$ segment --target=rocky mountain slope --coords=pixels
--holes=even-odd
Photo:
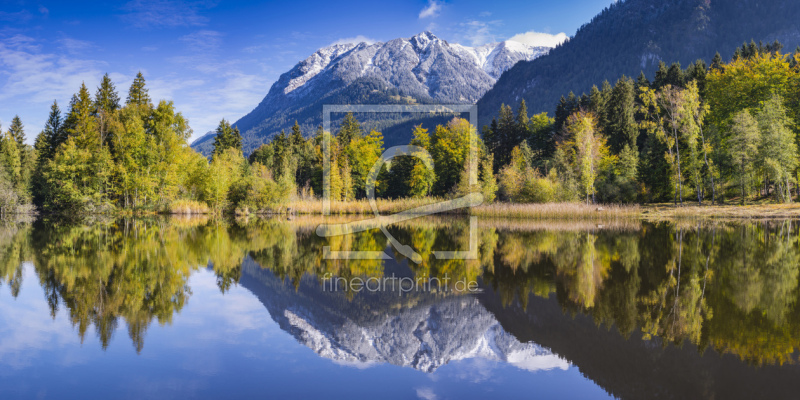
[[[659,62],[680,62],[684,67],[700,58],[709,63],[717,51],[726,60],[730,59],[736,47],[752,40],[768,43],[778,40],[785,44],[784,51],[793,51],[800,42],[800,2],[793,0],[627,0],[614,3],[579,29],[572,39],[557,47],[543,57],[518,63],[501,76],[494,87],[484,95],[478,104],[480,125],[488,124],[497,113],[502,103],[515,107],[522,99],[526,100],[529,112],[553,112],[560,97],[572,91],[577,95],[590,90],[592,85],[601,85],[603,80],[616,81],[623,74],[636,78],[643,70],[651,80]]]
[[[280,77],[273,85],[266,96],[254,110],[235,123],[242,133],[245,152],[251,151],[284,128],[288,130],[297,119],[307,135],[311,135],[322,120],[322,104],[383,104],[474,103],[489,89],[503,72],[521,60],[531,60],[548,52],[550,48],[529,46],[518,42],[508,41],[475,47],[470,47],[449,43],[427,31],[409,38],[398,38],[387,42],[348,44],[337,44],[320,49]],[[192,145],[205,152],[209,150],[214,137],[204,136]],[[374,127],[383,129],[397,121],[395,117],[382,118],[378,115]]]
[[[474,296],[437,297],[433,294],[421,292],[400,296],[395,292],[361,292],[349,301],[344,292],[324,291],[314,278],[303,279],[296,289],[249,259],[243,263],[240,284],[256,295],[282,329],[290,333],[300,342],[321,356],[342,364],[363,366],[375,363],[386,363],[431,372],[452,361],[474,358],[505,362],[525,370],[567,369],[569,364],[549,350],[531,342],[522,343],[504,330],[492,313],[488,312]]]

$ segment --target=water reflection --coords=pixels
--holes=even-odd
[[[42,220],[33,224],[8,222],[0,228],[0,280],[16,298],[23,284],[23,262],[30,262],[46,297],[53,318],[63,308],[82,342],[92,328],[104,350],[119,329],[125,330],[137,352],[144,352],[147,329],[155,322],[168,326],[193,296],[188,278],[198,269],[212,270],[222,295],[238,284],[255,294],[279,326],[318,355],[349,365],[394,364],[431,372],[453,360],[476,358],[499,361],[527,370],[567,368],[570,361],[613,395],[641,397],[640,388],[673,395],[689,389],[719,394],[724,384],[718,371],[734,368],[745,382],[771,370],[772,390],[779,392],[789,383],[780,377],[796,375],[800,340],[800,313],[797,309],[800,256],[796,221],[686,223],[619,223],[603,226],[576,222],[554,223],[479,221],[479,257],[475,260],[435,260],[432,250],[460,250],[470,245],[467,219],[452,218],[415,220],[389,228],[394,236],[424,256],[421,264],[410,263],[394,251],[396,260],[323,260],[322,249],[388,251],[386,238],[378,231],[324,240],[313,233],[321,219],[282,220],[278,219],[225,220],[152,218],[119,220],[77,225]],[[413,277],[477,280],[487,292],[477,296],[460,292],[420,291],[411,293],[322,290],[323,277],[382,277],[390,274]],[[585,348],[586,341],[602,341],[597,345],[616,348],[626,358],[614,364],[665,370],[664,374],[643,376],[635,386],[607,374],[614,360],[597,361],[600,350]],[[670,380],[693,369],[701,382]],[[653,361],[667,353],[674,364]]]

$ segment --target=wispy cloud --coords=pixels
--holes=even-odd
[[[67,52],[74,55],[96,47],[92,42],[67,37],[62,39],[58,40],[61,48]]]
[[[27,22],[33,16],[26,10],[20,10],[22,11],[14,12],[0,11],[0,21],[13,23],[18,22]]]
[[[345,44],[358,44],[363,42],[369,44],[377,42],[377,40],[361,35],[355,36],[357,37],[343,38],[339,39],[331,43],[330,45]]]
[[[217,50],[220,46],[222,42],[222,38],[223,34],[221,32],[210,30],[202,30],[180,37],[179,40],[187,44],[188,48],[192,51],[197,52],[209,52]]]
[[[122,16],[123,20],[135,27],[139,28],[162,27],[199,26],[203,26],[207,24],[208,18],[200,15],[198,11],[212,7],[214,3],[203,1],[158,0],[134,0],[127,3],[122,9],[128,13]]]
[[[521,33],[513,36],[508,40],[519,42],[533,46],[539,46],[554,47],[568,40],[568,36],[564,33],[552,34],[540,32],[530,31],[529,32]]]
[[[419,19],[430,18],[434,18],[438,16],[442,8],[443,2],[435,0],[429,0],[428,4],[423,8],[419,14]]]
[[[487,21],[471,20],[460,24],[461,32],[460,36],[472,46],[477,46],[498,41],[497,40],[497,36],[493,31],[493,27],[501,24],[501,21],[497,20],[493,21]]]
[[[417,396],[419,399],[428,400],[436,400],[437,398],[436,394],[435,393],[432,388],[426,387],[422,387],[424,388],[417,388],[416,391]]]
[[[32,38],[21,35],[17,35],[0,41],[0,65],[3,72],[0,77],[0,101],[24,96],[27,102],[50,102],[54,99],[60,99],[69,98],[77,89],[83,81],[90,82],[97,81],[102,74],[100,68],[103,64],[97,61],[81,59],[58,54],[41,52],[41,48]]]

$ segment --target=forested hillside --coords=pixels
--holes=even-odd
[[[524,98],[530,110],[536,113],[553,110],[561,96],[572,92],[579,94],[606,80],[614,82],[622,75],[637,77],[643,70],[651,79],[660,61],[668,63],[678,62],[685,66],[701,58],[709,63],[716,52],[728,55],[744,42],[761,41],[768,43],[778,40],[790,51],[800,44],[800,30],[797,23],[800,18],[800,2],[793,0],[627,0],[614,3],[578,30],[571,40],[554,49],[547,55],[531,61],[520,62],[503,74],[495,85],[479,102],[480,125],[488,124],[502,104],[517,104]]]

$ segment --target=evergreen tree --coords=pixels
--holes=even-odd
[[[671,85],[675,87],[683,87],[685,83],[685,79],[680,63],[672,63],[667,73],[666,80],[666,84]]]
[[[237,149],[241,154],[242,146],[242,138],[238,128],[232,127],[228,121],[223,118],[218,126],[216,130],[216,135],[214,141],[214,148],[212,153],[213,157],[229,148]]]
[[[636,151],[638,149],[637,142],[639,131],[635,117],[636,103],[635,83],[629,78],[623,76],[615,85],[611,93],[607,109],[607,124],[605,132],[605,136],[608,138],[611,149],[614,153],[619,153],[626,144]]]
[[[143,74],[140,72],[138,72],[129,90],[128,96],[125,104],[130,104],[142,106],[143,105],[151,105],[151,100],[148,93],[148,90],[145,86],[145,80]]]
[[[65,127],[61,115],[60,109],[56,101],[51,106],[51,110],[45,125],[44,129],[40,134],[36,141],[37,145],[37,156],[39,160],[44,161],[52,159],[58,146],[65,141],[67,136]]]
[[[95,95],[95,107],[98,113],[101,111],[110,114],[116,111],[120,108],[120,99],[115,87],[107,72],[103,77]],[[142,83],[144,81],[142,77]]]
[[[11,122],[8,132],[11,136],[16,142],[19,149],[23,148],[25,144],[25,136],[24,127],[18,115],[15,115]]]
[[[91,98],[89,91],[85,84],[82,84],[77,94],[73,95],[70,104],[70,110],[64,122],[65,129],[68,138],[73,138],[78,141],[77,145],[82,149],[93,147],[94,144],[99,144],[99,138],[97,130],[97,122],[94,116],[94,103]]]
[[[496,144],[494,153],[496,161],[500,165],[505,165],[510,158],[510,153],[515,145],[517,133],[517,122],[511,107],[506,105],[502,105],[498,119],[497,130],[494,134]]]
[[[362,136],[361,126],[357,119],[354,117],[353,113],[347,113],[344,118],[337,136],[337,140],[342,148],[346,147],[351,141]]]
[[[711,63],[711,67],[710,68],[714,70],[718,70],[722,68],[723,62],[722,58],[719,52],[717,52],[713,58]]]

